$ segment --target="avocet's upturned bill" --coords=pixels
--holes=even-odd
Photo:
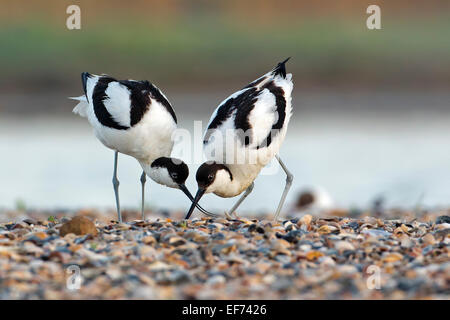
[[[107,147],[114,150],[114,165],[113,184],[119,221],[122,221],[119,196],[119,181],[117,177],[117,170],[118,152],[134,157],[140,164],[143,170],[140,180],[142,187],[142,219],[145,219],[144,212],[144,196],[146,175],[159,184],[182,190],[192,202],[193,198],[184,184],[189,174],[188,167],[183,161],[170,157],[173,145],[172,134],[177,127],[177,120],[174,110],[166,97],[158,88],[148,81],[118,80],[106,75],[95,75],[85,72],[81,74],[84,95],[73,99],[80,101],[73,110],[73,112],[87,119],[94,129],[95,136]],[[200,206],[201,212],[206,213]]]
[[[196,174],[198,190],[193,203],[186,216],[186,220],[191,216],[196,204],[205,193],[213,193],[221,197],[233,197],[245,192],[228,213],[233,214],[238,207],[253,189],[254,181],[262,169],[275,157],[287,175],[285,187],[274,218],[277,219],[293,180],[293,176],[288,170],[277,154],[285,137],[292,110],[291,103],[291,93],[293,88],[292,75],[286,73],[285,64],[289,58],[279,64],[271,71],[252,82],[241,90],[233,94],[221,103],[212,115],[203,141],[205,154],[208,160],[200,166]]]

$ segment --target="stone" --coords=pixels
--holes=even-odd
[[[157,242],[155,238],[153,236],[149,235],[150,236],[145,236],[142,240],[143,243],[149,245],[155,244]]]
[[[394,252],[386,255],[383,259],[384,262],[394,262],[399,261],[403,259],[403,255],[402,255],[399,253]]]
[[[307,214],[300,218],[300,220],[298,222],[299,225],[303,225],[303,224],[308,226],[308,224],[309,226],[312,220],[312,216],[308,214]]]
[[[346,241],[338,241],[335,243],[335,247],[341,254],[343,251],[350,250],[355,250],[355,248],[350,242]]]
[[[27,218],[22,221],[26,223],[29,225],[37,225],[38,223],[38,221],[32,218]]]
[[[276,222],[265,220],[272,217],[272,212],[251,219],[229,220],[202,217],[193,221],[182,220],[184,212],[172,211],[170,219],[152,216],[146,221],[138,220],[140,211],[124,211],[127,223],[122,224],[109,220],[116,215],[113,210],[107,212],[88,210],[77,214],[96,221],[98,236],[69,233],[64,236],[56,236],[67,221],[62,221],[62,212],[54,212],[56,224],[39,222],[47,219],[49,212],[33,211],[33,218],[37,220],[36,225],[22,220],[28,216],[18,215],[15,222],[6,211],[0,226],[0,278],[0,299],[215,299],[258,299],[448,299],[448,250],[450,226],[446,219],[437,217],[450,211],[411,211],[386,209],[385,213],[374,219],[368,211],[361,211],[353,216],[331,217],[328,212],[303,223],[300,218]],[[84,280],[79,291],[67,291],[68,267],[79,267]],[[369,290],[367,284],[381,275],[381,290]]]
[[[426,235],[422,237],[422,239],[423,243],[427,245],[431,245],[435,244],[436,241],[433,235],[431,234],[426,234]]]
[[[314,261],[319,258],[325,255],[322,252],[314,250],[310,251],[306,254],[306,259],[310,261]]]
[[[389,232],[383,230],[375,229],[364,229],[366,230],[362,230],[361,233],[364,234],[374,237],[390,237],[392,234]]]
[[[214,286],[216,285],[220,285],[225,283],[226,282],[226,278],[222,275],[216,275],[214,276],[213,276],[206,281],[206,284]]]
[[[93,222],[87,218],[82,216],[77,216],[68,222],[64,223],[61,227],[60,232],[60,236],[64,237],[66,235],[70,233],[72,233],[78,235],[82,235],[91,234],[95,237],[98,233],[98,231]]]

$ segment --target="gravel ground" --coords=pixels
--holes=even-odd
[[[321,218],[305,214],[298,217],[278,222],[262,219],[243,218],[238,220],[195,218],[189,221],[181,220],[182,212],[176,212],[171,219],[148,212],[146,221],[135,220],[139,215],[135,212],[124,212],[127,223],[120,224],[107,218],[115,215],[111,212],[101,212],[93,210],[84,210],[77,212],[52,213],[46,212],[2,212],[0,217],[11,221],[0,223],[0,299],[418,299],[450,299],[450,221],[449,210],[416,213],[396,210],[375,218],[370,212],[357,214],[340,210],[331,213],[335,215]],[[61,238],[58,230],[75,215],[86,217],[95,222],[98,235],[77,235],[70,233]],[[78,288],[71,271],[79,267],[83,281]]]

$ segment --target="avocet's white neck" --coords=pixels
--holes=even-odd
[[[216,175],[214,183],[208,187],[206,192],[212,192],[217,195],[223,197],[232,197],[236,196],[240,194],[249,187],[256,178],[263,166],[257,164],[253,165],[243,164],[245,165],[227,165],[232,175],[232,180],[230,180],[228,172],[224,170],[219,170]]]

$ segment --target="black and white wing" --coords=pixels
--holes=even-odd
[[[222,102],[212,115],[203,142],[206,146],[215,139],[210,139],[218,133],[226,138],[227,130],[236,130],[236,138],[240,140],[241,146],[247,149],[259,149],[270,146],[280,132],[284,133],[291,115],[291,94],[293,87],[292,78],[292,74],[286,74],[285,64],[287,59],[277,65],[273,70],[254,81],[241,90],[235,93]]]
[[[140,122],[153,103],[158,103],[162,105],[171,116],[174,122],[177,122],[175,113],[170,103],[163,93],[155,86],[147,81],[123,80],[117,80],[111,77],[104,75],[94,75],[84,72],[82,75],[82,80],[85,96],[77,98],[81,102],[75,107],[74,112],[86,117],[88,106],[92,107],[95,116],[99,123],[103,126],[119,130],[125,130],[130,128]]]

